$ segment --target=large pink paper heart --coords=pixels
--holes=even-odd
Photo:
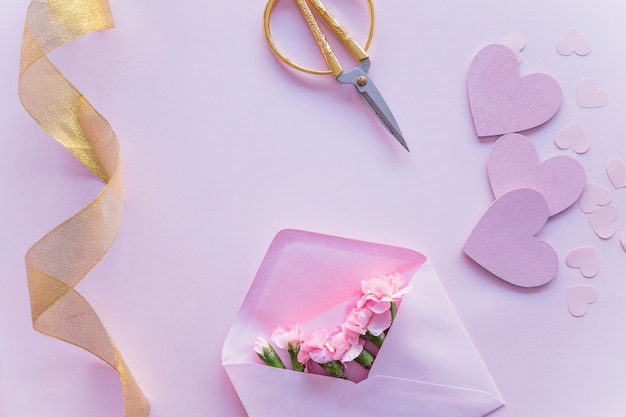
[[[581,164],[569,156],[558,155],[540,163],[535,146],[528,138],[520,134],[508,134],[503,136],[495,142],[487,162],[488,177],[495,197],[497,198],[509,191],[520,188],[529,188],[534,189],[541,193],[547,202],[550,216],[560,212],[572,205],[580,197],[585,185],[585,171]]]
[[[549,214],[548,205],[541,193],[532,189],[516,189],[503,195],[493,202],[481,218],[465,243],[463,250],[466,254],[485,269],[509,283],[522,287],[534,287],[546,284],[555,277],[558,269],[558,257],[555,251],[549,244],[535,236],[545,225]]]
[[[475,56],[470,65],[467,77],[467,85],[470,107],[476,131],[479,137],[491,136],[522,131],[536,127],[546,122],[552,118],[560,106],[562,99],[562,90],[557,81],[549,75],[541,73],[530,74],[519,78],[519,64],[515,53],[505,45],[494,44],[485,47]]]

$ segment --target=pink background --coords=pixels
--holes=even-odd
[[[125,219],[118,239],[106,259],[77,287],[99,313],[153,406],[152,416],[208,416],[241,417],[246,415],[220,363],[222,341],[272,238],[282,228],[295,228],[416,249],[428,255],[507,403],[493,417],[621,416],[626,410],[626,254],[619,244],[619,235],[626,227],[626,189],[614,190],[603,167],[612,156],[626,160],[626,43],[623,38],[626,7],[622,0],[428,1],[378,1],[376,34],[371,48],[372,76],[395,115],[413,152],[408,155],[379,124],[352,89],[325,78],[296,73],[278,62],[266,46],[261,24],[264,2],[110,0],[118,28],[81,38],[52,53],[51,58],[111,123],[121,140],[125,190]],[[17,97],[19,50],[27,0],[5,0],[0,7],[0,285],[0,416],[105,416],[123,415],[118,376],[90,354],[32,331],[23,257],[32,243],[92,199],[102,186],[27,116]],[[463,255],[460,247],[492,199],[485,168],[492,142],[475,138],[465,91],[465,71],[478,49],[516,31],[527,37],[521,72],[548,72],[561,83],[565,101],[552,121],[529,133],[542,159],[561,154],[573,156],[584,165],[589,180],[610,187],[619,213],[616,236],[604,242],[593,233],[584,214],[575,206],[552,218],[540,235],[558,251],[561,265],[556,279],[544,287],[525,291],[498,280]],[[554,146],[555,132],[575,121],[582,124],[591,138],[591,150],[580,156]],[[585,245],[595,245],[600,259],[600,274],[589,280],[563,262],[568,250]],[[575,25],[593,40],[593,51],[588,57],[560,57],[555,48],[559,37]],[[579,284],[593,284],[600,296],[583,318],[573,318],[566,308],[566,288]],[[610,95],[607,107],[581,110],[576,103],[575,86],[585,76],[593,79]],[[362,1],[352,0],[340,4],[338,15],[353,23],[357,38],[363,38],[366,9]],[[284,41],[290,14],[276,18],[276,40],[294,54],[297,36]],[[318,60],[314,46],[308,40],[299,56]]]

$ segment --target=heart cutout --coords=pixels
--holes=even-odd
[[[564,150],[570,148],[572,148],[576,153],[581,154],[585,153],[589,150],[590,144],[588,136],[585,130],[577,122],[562,129],[556,134],[555,143],[557,147]]]
[[[485,47],[475,56],[470,65],[467,77],[467,86],[470,107],[477,135],[483,137],[523,131],[539,126],[552,118],[560,106],[562,99],[562,90],[557,81],[549,75],[541,73],[530,74],[519,78],[519,63],[514,52],[505,45],[493,44]]]
[[[501,39],[498,43],[499,44],[506,46],[514,52],[518,61],[518,62],[522,62],[522,58],[521,51],[525,48],[526,44],[526,39],[524,35],[520,33],[512,33]]]
[[[558,269],[558,258],[554,249],[546,242],[534,236],[545,226],[549,213],[547,202],[538,191],[531,189],[516,189],[501,196],[493,202],[483,215],[471,233],[462,250],[478,264],[496,276],[512,284],[522,287],[535,287],[546,284],[555,277]]]
[[[588,305],[594,303],[598,298],[598,293],[596,287],[589,285],[575,285],[577,286],[572,286],[567,289],[567,300],[568,308],[571,314],[576,317],[580,317],[586,314],[588,307]]]
[[[612,194],[610,190],[602,185],[591,183],[586,183],[579,200],[579,207],[581,211],[588,214],[593,212],[599,206],[603,206],[609,204],[612,200]]]
[[[568,56],[574,53],[580,56],[586,56],[592,51],[592,43],[586,35],[577,28],[572,28],[561,37],[557,44],[557,52],[564,56]]]
[[[621,235],[620,237],[620,241],[623,249],[626,251],[626,230],[624,230]]]
[[[618,210],[612,205],[606,205],[598,208],[588,216],[588,220],[595,233],[602,239],[609,239],[615,234],[615,227],[613,223],[618,218]]]
[[[565,260],[567,265],[572,268],[578,268],[583,276],[587,278],[591,278],[597,275],[599,271],[599,264],[597,254],[594,247],[590,246],[584,246],[586,247],[581,247],[571,250],[566,256]]]
[[[626,165],[621,159],[617,158],[612,158],[607,162],[606,167],[607,173],[611,182],[614,186],[616,188],[626,187]]]
[[[536,190],[541,193],[548,205],[550,216],[560,212],[572,205],[580,197],[585,185],[585,171],[581,164],[569,156],[555,156],[540,164],[534,144],[525,136],[518,134],[506,134],[496,141],[489,156],[487,164],[488,175],[492,190],[496,198],[512,190],[520,188],[528,188]]]
[[[608,95],[604,90],[597,88],[595,83],[592,79],[586,78],[580,81],[577,87],[577,100],[580,107],[585,108],[596,108],[605,106],[608,101]]]

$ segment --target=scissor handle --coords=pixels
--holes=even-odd
[[[348,49],[358,61],[369,58],[368,54],[366,52],[353,38],[349,33],[341,24],[330,11],[327,10],[320,0],[310,0],[311,4]]]
[[[268,0],[264,11],[263,20],[264,34],[271,51],[275,54],[277,58],[287,65],[297,70],[311,74],[320,75],[330,74],[333,72],[328,69],[315,69],[306,67],[295,62],[285,55],[278,47],[271,33],[270,23],[272,11],[278,0]],[[367,51],[372,42],[375,23],[373,0],[365,0],[368,7],[370,22],[368,35],[363,50]]]
[[[343,71],[343,69],[326,38],[324,34],[321,30],[306,1],[307,0],[295,0],[316,41],[330,69],[332,74],[336,79]]]

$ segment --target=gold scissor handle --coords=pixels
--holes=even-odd
[[[329,70],[319,70],[306,67],[298,64],[290,59],[280,51],[272,37],[270,27],[270,16],[277,0],[268,0],[264,14],[264,31],[266,39],[273,53],[282,61],[293,68],[307,73],[319,75],[328,74],[332,74],[336,77],[342,72],[342,68],[313,15],[305,0],[296,0],[296,1],[312,32],[324,57],[330,68]],[[350,51],[359,61],[368,57],[366,52],[370,45],[373,37],[374,21],[374,10],[372,0],[366,0],[367,2],[370,19],[370,26],[367,40],[364,47],[361,47],[350,35],[337,20],[324,6],[320,0],[310,0],[316,10],[328,24]]]
[[[313,35],[315,40],[319,47],[334,77],[336,78],[344,71],[326,38],[324,34],[321,30],[316,20],[307,4],[306,0],[296,0],[296,2],[301,11],[303,16],[309,27]]]
[[[357,43],[347,31],[334,16],[331,12],[327,10],[320,0],[310,0],[311,3],[316,10],[340,39],[358,61],[360,61],[369,57],[365,50]],[[373,18],[373,13],[371,18],[372,20],[371,25],[372,29],[374,25]]]

